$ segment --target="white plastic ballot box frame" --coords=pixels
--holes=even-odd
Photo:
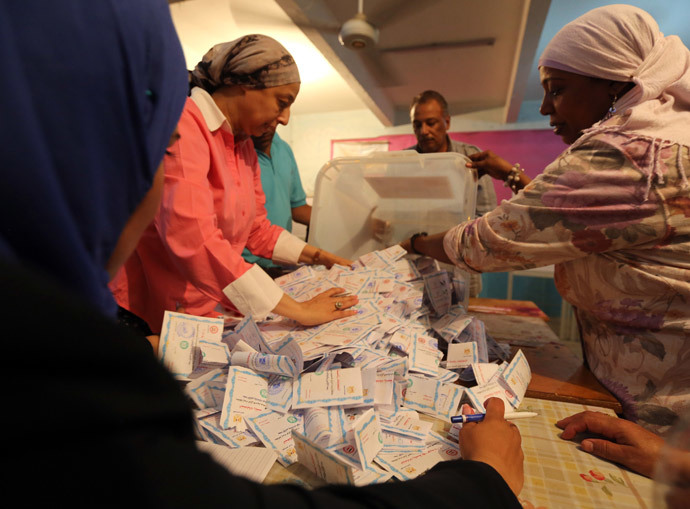
[[[477,170],[465,166],[469,159],[464,155],[452,152],[423,154],[412,151],[377,152],[366,156],[337,158],[329,162],[319,171],[316,180],[313,206],[308,239],[308,243],[346,258],[355,259],[368,252],[385,248],[402,241],[417,232],[440,233],[475,216],[477,185]]]

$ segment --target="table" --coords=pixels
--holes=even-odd
[[[525,460],[525,484],[519,498],[525,508],[579,507],[586,508],[609,507],[652,507],[653,481],[612,463],[597,458],[580,450],[576,442],[560,440],[555,421],[583,410],[596,410],[608,413],[621,412],[621,405],[594,377],[577,356],[555,336],[546,323],[547,318],[535,304],[528,301],[510,301],[486,299],[470,299],[470,312],[484,321],[488,333],[499,341],[510,343],[513,350],[523,349],[532,370],[532,378],[520,410],[538,412],[538,417],[514,422],[520,429]],[[286,469],[276,462],[266,478],[267,483],[295,483],[311,487],[323,486],[324,482],[302,465],[295,464]],[[426,420],[433,420],[435,431],[447,431],[450,424],[422,415]]]
[[[548,508],[575,507],[585,509],[592,509],[604,507],[646,508],[653,507],[653,481],[616,464],[598,458],[580,450],[578,442],[562,440],[559,436],[561,430],[554,425],[558,420],[586,409],[606,412],[606,409],[577,404],[525,398],[519,410],[539,412],[539,417],[514,422],[520,430],[524,455],[525,484],[519,498],[525,508]]]
[[[478,299],[470,299],[470,313],[484,322],[488,333],[498,341],[511,344],[513,350],[522,349],[530,365],[532,372],[532,380],[528,387],[526,396],[536,398],[605,407],[621,413],[622,407],[616,398],[596,380],[594,376],[578,357],[558,338],[533,308],[539,309],[534,303],[527,301],[505,301],[498,299]],[[503,311],[499,314],[488,312],[492,307]],[[484,312],[476,312],[478,308]]]
[[[532,369],[532,378],[526,393],[527,397],[597,406],[611,409],[618,414],[622,413],[622,407],[619,401],[605,388],[598,381],[591,372],[567,347],[554,343],[550,343],[536,348],[523,347],[522,349]]]
[[[580,450],[576,441],[566,441],[559,438],[560,430],[554,425],[558,420],[584,410],[596,410],[611,414],[613,410],[572,403],[525,398],[519,410],[538,412],[538,417],[514,421],[520,430],[525,460],[524,464],[525,480],[523,488],[518,498],[525,508],[538,509],[552,509],[566,507],[593,509],[604,507],[653,508],[654,482],[621,466],[598,458]],[[275,462],[264,482],[269,484],[282,483],[291,483],[313,488],[325,485],[324,481],[298,463],[286,468]],[[451,427],[448,423],[420,414],[421,418],[434,422],[434,431],[445,432]]]
[[[535,317],[540,318],[544,321],[549,321],[549,317],[533,302],[508,299],[469,298],[468,311],[471,313],[481,313],[485,314],[498,315],[528,317]]]

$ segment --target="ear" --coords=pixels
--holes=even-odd
[[[450,127],[450,116],[445,116],[444,119],[446,127],[446,129],[449,129]]]
[[[636,85],[634,83],[630,82],[611,81],[609,85],[609,95],[612,101],[615,98],[619,98],[626,94],[630,90]]]

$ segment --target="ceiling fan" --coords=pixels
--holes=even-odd
[[[342,46],[355,50],[359,50],[376,46],[378,40],[379,30],[369,23],[363,11],[363,0],[358,0],[358,11],[356,15],[343,23],[339,30],[338,39]]]
[[[331,23],[320,23],[308,17],[310,9],[301,7],[297,15],[287,12],[292,23],[306,32],[314,30],[322,34],[337,35],[339,43],[344,47],[357,52],[374,78],[382,86],[395,86],[400,84],[396,74],[382,57],[386,54],[484,46],[492,46],[495,42],[495,38],[484,38],[465,40],[435,41],[406,44],[401,46],[383,47],[379,46],[379,34],[394,20],[412,17],[420,10],[428,8],[440,0],[415,1],[403,0],[396,2],[388,2],[387,6],[367,16],[364,12],[364,0],[358,0],[358,9],[356,14],[341,24]],[[287,24],[285,18],[267,19],[266,15],[257,10],[239,6],[237,1],[230,1],[231,14],[238,24],[257,22],[281,24]],[[370,19],[383,20],[375,25]]]
[[[358,0],[358,11],[356,15],[343,23],[339,30],[338,37],[342,46],[355,50],[363,49],[377,46],[379,35],[379,29],[369,22],[363,11],[363,0]],[[437,41],[384,48],[376,47],[379,52],[393,52],[416,51],[431,49],[453,48],[477,46],[491,45],[495,44],[495,38],[482,38],[478,39],[450,41]],[[425,4],[421,3],[405,2],[407,9],[404,14],[412,14],[409,5],[427,7],[437,0],[433,0]],[[390,20],[392,12],[379,13],[379,18]],[[400,16],[401,5],[395,5],[395,11]]]

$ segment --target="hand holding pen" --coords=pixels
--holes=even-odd
[[[483,462],[494,468],[503,478],[517,496],[520,492],[524,483],[523,462],[524,457],[521,447],[521,440],[520,433],[516,425],[504,419],[504,404],[502,400],[497,398],[489,398],[484,404],[486,411],[481,422],[467,422],[459,432],[459,443],[462,459]],[[466,418],[471,416],[465,413]]]
[[[453,423],[461,423],[478,422],[483,421],[486,415],[485,413],[475,413],[473,414],[464,414],[456,416],[452,416],[450,420]],[[506,412],[504,415],[504,419],[508,420],[512,420],[528,418],[535,417],[539,415],[534,412]]]

